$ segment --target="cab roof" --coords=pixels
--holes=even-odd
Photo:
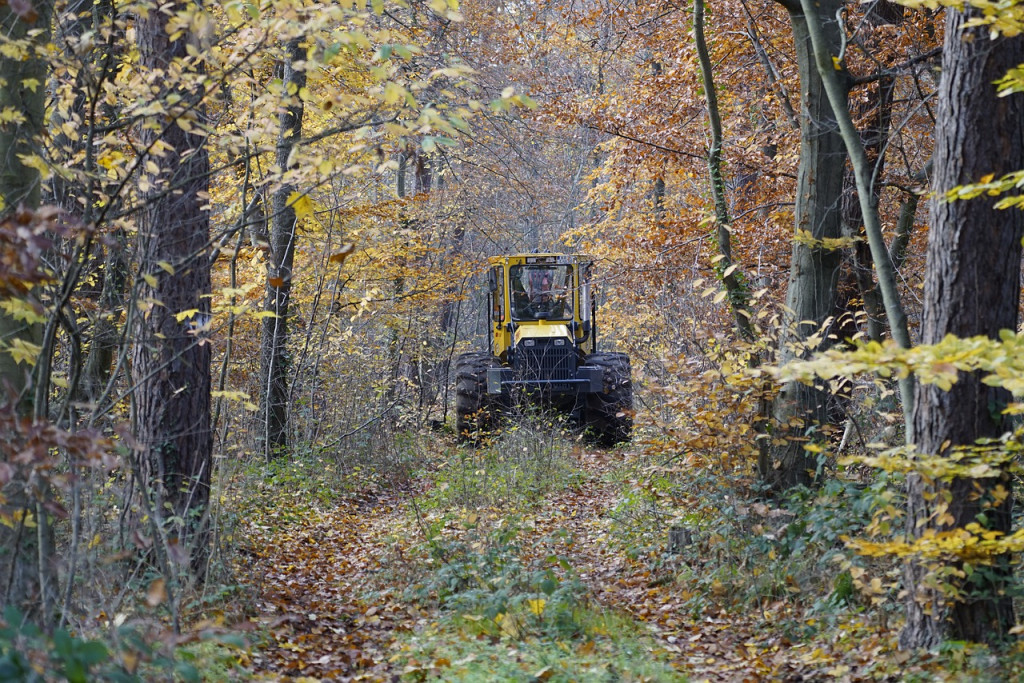
[[[523,253],[493,256],[488,259],[490,264],[495,265],[504,264],[508,265],[555,264],[570,264],[591,262],[595,259],[590,255],[576,254],[566,254],[547,252],[545,253]]]

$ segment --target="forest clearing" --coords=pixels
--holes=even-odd
[[[1024,342],[1020,317],[1024,220],[1024,4],[1019,0],[225,0],[7,0],[0,16],[0,680],[593,681],[999,681],[1024,679],[1024,527],[1017,504],[1024,437]]]

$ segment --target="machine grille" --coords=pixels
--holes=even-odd
[[[513,367],[523,379],[534,380],[566,380],[574,378],[576,373],[575,349],[571,344],[555,345],[555,340],[536,340],[534,347],[521,344],[517,346]]]

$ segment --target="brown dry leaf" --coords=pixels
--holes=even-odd
[[[146,597],[147,604],[152,607],[156,607],[166,601],[168,597],[165,580],[161,577],[152,582],[147,590]]]
[[[355,247],[354,243],[347,243],[342,246],[340,250],[330,256],[329,261],[332,263],[342,264],[349,255],[353,252]]]

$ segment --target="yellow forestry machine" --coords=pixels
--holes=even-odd
[[[488,291],[490,326],[489,351],[461,354],[456,360],[456,427],[460,439],[475,442],[495,428],[498,419],[526,400],[568,412],[574,421],[592,440],[607,446],[630,440],[633,406],[630,359],[625,353],[597,352],[596,306],[592,289],[593,258],[581,255],[543,254],[518,254],[489,258]]]

